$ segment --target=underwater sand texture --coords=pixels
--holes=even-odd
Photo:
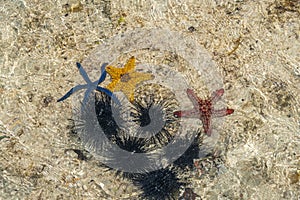
[[[186,34],[194,38],[212,57],[223,79],[227,105],[235,110],[234,114],[225,118],[222,127],[216,127],[219,133],[217,153],[223,157],[219,163],[211,157],[200,161],[206,168],[187,172],[191,181],[189,187],[203,199],[300,199],[300,193],[300,37],[300,4],[298,0],[228,1],[219,0],[211,1],[180,0],[166,1],[112,1],[108,0],[80,1],[34,1],[2,0],[0,8],[0,89],[1,103],[0,126],[0,199],[134,199],[142,192],[128,180],[116,176],[99,164],[96,159],[86,152],[71,132],[72,100],[59,103],[55,101],[76,84],[75,79],[79,75],[74,63],[83,61],[94,50],[106,40],[117,35],[136,28],[165,28]]]

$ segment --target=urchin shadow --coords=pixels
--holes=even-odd
[[[194,159],[197,159],[199,154],[199,147],[203,140],[203,134],[200,133],[200,131],[190,134],[197,134],[197,136],[194,140],[191,146],[183,153],[181,157],[177,159],[174,163],[166,168],[161,169],[153,171],[142,173],[125,173],[118,171],[117,174],[132,181],[135,185],[139,187],[143,192],[140,197],[140,199],[185,199],[180,196],[180,190],[186,187],[190,183],[189,180],[182,180],[182,174],[185,174],[188,170],[192,170],[194,166]],[[183,139],[183,143],[187,139]]]
[[[130,166],[140,164],[138,163],[131,163],[131,159],[126,155],[115,157],[114,153],[106,152],[105,155],[105,166],[110,170],[116,171],[119,174],[126,178],[130,179],[136,186],[140,187],[143,192],[141,199],[178,199],[180,188],[186,186],[187,182],[181,180],[179,176],[193,167],[193,159],[198,158],[199,152],[199,146],[202,138],[199,137],[199,132],[195,132],[188,135],[198,135],[189,147],[171,166],[157,170],[150,169],[156,167],[155,160],[156,159],[145,155],[143,163],[153,163],[153,166],[149,166],[143,170],[135,173],[125,172],[121,170],[111,168],[109,164],[118,165],[126,165]],[[108,144],[103,144],[103,141],[98,141],[99,137],[96,135],[93,127],[98,124],[109,141],[117,145],[121,148],[129,152],[136,153],[144,153],[157,148],[169,141],[169,139],[165,140],[158,136],[153,136],[152,140],[130,136],[119,127],[114,118],[117,114],[112,115],[112,106],[117,106],[112,104],[111,98],[104,93],[97,92],[95,95],[95,101],[90,101],[85,105],[85,109],[78,115],[80,119],[76,130],[81,132],[80,136],[84,144],[88,144],[89,149],[94,149],[95,152],[106,151],[104,148]],[[152,102],[149,102],[148,108],[155,107],[152,111],[152,115],[157,112],[164,113],[161,109],[163,107],[157,105]],[[94,108],[97,117],[96,120],[86,120]],[[183,141],[177,141],[179,145],[185,145],[189,138],[179,138]],[[134,117],[142,123],[143,118],[143,114],[150,114],[148,113],[139,113],[141,114]],[[173,133],[166,134],[167,129],[160,133],[165,137],[171,137]],[[151,140],[155,145],[158,141],[165,141],[158,144],[155,148],[151,147]],[[141,106],[137,107],[129,109],[135,109],[139,110]],[[162,105],[169,104],[169,102],[162,104]],[[122,112],[121,107],[119,112]]]

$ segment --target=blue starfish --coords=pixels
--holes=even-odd
[[[101,83],[105,80],[107,73],[105,69],[105,68],[107,65],[107,63],[103,64],[101,67],[101,74],[99,80],[92,82],[88,76],[86,72],[83,68],[81,64],[77,62],[76,64],[79,71],[81,75],[86,82],[87,84],[82,85],[78,85],[74,87],[65,94],[64,96],[57,100],[57,102],[63,101],[69,97],[69,96],[78,91],[84,89],[86,89],[84,96],[84,98],[82,104],[85,105],[86,105],[87,102],[91,92],[94,90],[98,90],[97,91],[106,93],[109,96],[118,104],[120,105],[120,103],[116,96],[109,90],[105,88],[98,86]]]

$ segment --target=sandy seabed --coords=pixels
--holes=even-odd
[[[74,77],[79,76],[74,63],[86,59],[94,49],[113,36],[138,28],[163,28],[184,33],[191,36],[210,53],[222,77],[226,94],[226,103],[236,111],[233,115],[226,117],[225,122],[219,129],[220,135],[219,139],[224,155],[222,166],[222,173],[212,176],[197,176],[197,173],[191,173],[191,189],[203,199],[300,199],[300,50],[300,3],[296,0],[271,0],[253,1],[248,0],[230,1],[221,0],[179,1],[120,1],[116,2],[108,0],[78,1],[74,0],[42,1],[1,0],[0,11],[0,64],[0,93],[1,99],[0,132],[0,199],[115,199],[134,198],[141,192],[126,179],[116,178],[112,172],[105,171],[93,157],[87,160],[79,159],[78,152],[71,150],[82,148],[74,138],[70,137],[70,119],[72,115],[71,101],[55,103],[65,92],[75,85]]]

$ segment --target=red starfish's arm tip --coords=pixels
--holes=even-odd
[[[224,93],[224,89],[222,88],[215,91],[219,96],[222,96]]]
[[[210,124],[205,124],[203,125],[204,127],[204,132],[207,136],[211,136],[212,134],[212,130],[210,126]]]
[[[182,117],[182,111],[176,111],[173,113],[175,117],[179,118]]]
[[[234,111],[234,109],[227,109],[226,111],[226,115],[229,115],[233,113]]]
[[[218,101],[220,100],[224,93],[224,89],[222,88],[220,89],[219,89],[213,92],[210,99],[213,104],[214,104]]]
[[[212,97],[210,98],[214,99],[214,98],[219,100],[220,97],[223,96],[224,92],[225,92],[223,88],[219,89],[215,91],[212,93]]]

